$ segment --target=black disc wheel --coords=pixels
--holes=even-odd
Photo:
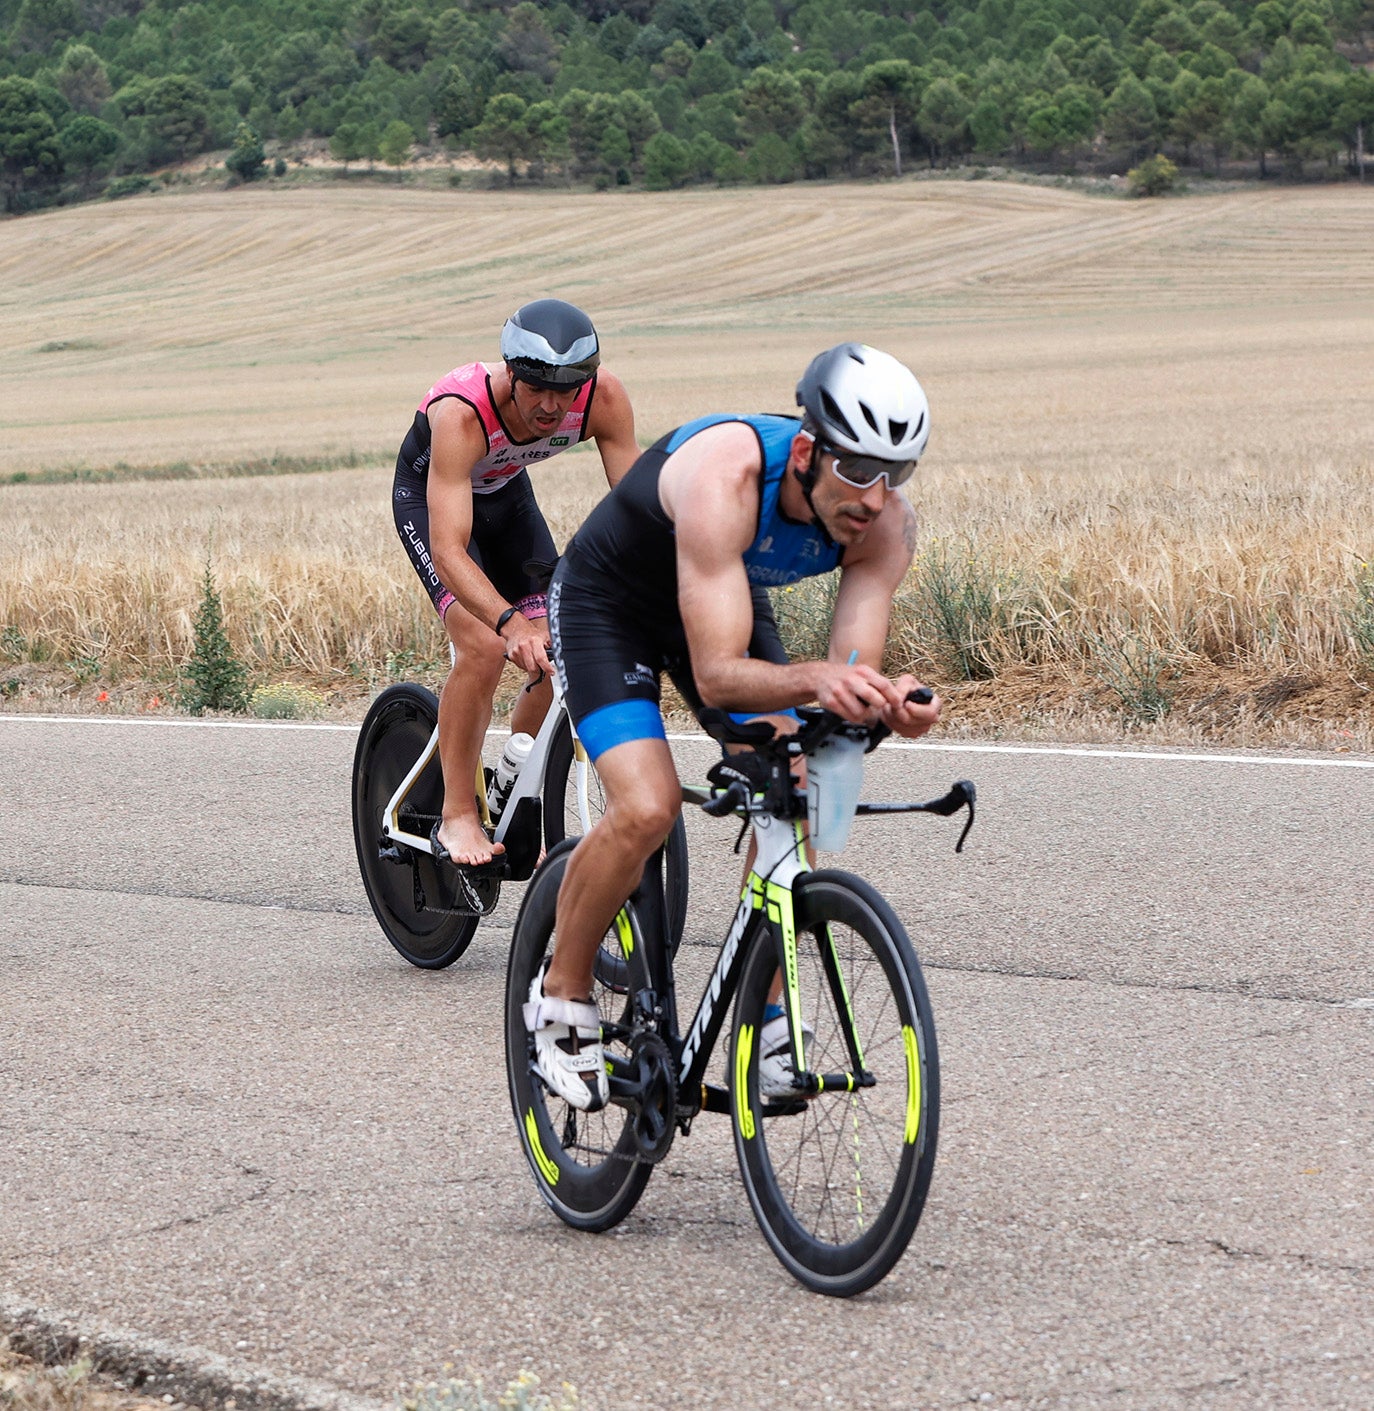
[[[804,1069],[824,1080],[815,1095],[773,1098],[761,1093],[759,1035],[779,974],[775,944],[766,937],[754,946],[742,976],[731,1044],[732,1110],[737,1154],[750,1203],[768,1242],[785,1267],[809,1289],[847,1297],[869,1288],[886,1275],[904,1252],[920,1217],[929,1187],[936,1151],[939,1093],[935,1028],[921,971],[906,932],[886,902],[867,884],[845,872],[821,871],[804,876],[793,889],[801,1018],[815,1032],[804,1049]]]
[[[605,807],[604,792],[593,765],[575,739],[567,715],[563,714],[551,744],[545,773],[543,807],[546,846],[551,850],[562,839],[584,835],[601,816]],[[679,812],[664,848],[664,894],[671,956],[675,955],[686,925],[689,879],[685,823]],[[606,954],[599,963],[614,965],[615,955]]]
[[[478,916],[451,911],[459,903],[454,882],[428,853],[391,843],[383,836],[383,815],[394,793],[423,752],[438,722],[438,701],[432,692],[411,682],[391,686],[378,695],[364,719],[355,753],[353,773],[353,825],[359,867],[369,902],[388,940],[407,961],[420,968],[437,969],[451,965],[468,947],[478,926]],[[443,781],[437,752],[411,787],[399,811],[399,824],[407,831],[426,838],[442,810]]]
[[[508,968],[506,1000],[506,1053],[509,1087],[518,1133],[541,1196],[562,1220],[579,1230],[603,1231],[619,1223],[634,1208],[651,1174],[652,1165],[641,1156],[635,1113],[614,1101],[597,1112],[580,1112],[549,1091],[534,1071],[534,1036],[526,1029],[523,1011],[533,981],[553,947],[556,897],[574,841],[568,840],[550,851],[525,893],[515,927]],[[628,997],[597,982],[593,998],[599,1007],[608,1062],[627,1075],[635,1072],[640,1056],[631,1046]],[[617,945],[621,948],[635,989],[648,985],[642,942],[632,915],[626,910],[611,931]]]

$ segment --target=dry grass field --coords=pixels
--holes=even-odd
[[[343,187],[155,196],[51,212],[0,224],[0,683],[11,709],[142,706],[173,699],[208,552],[223,594],[231,637],[259,680],[307,679],[350,711],[387,676],[426,668],[443,643],[390,528],[389,467],[418,395],[448,366],[495,352],[497,329],[515,303],[552,292],[584,304],[635,401],[641,443],[701,411],[789,409],[796,375],[815,349],[857,335],[910,361],[931,394],[935,435],[912,491],[926,537],[897,612],[892,665],[914,665],[951,699],[948,730],[1039,737],[1374,747],[1374,191],[1346,188],[1252,190],[1138,203],[1003,181],[918,180],[877,186],[812,186],[726,192],[575,195]],[[562,540],[599,493],[596,456],[579,450],[536,472],[540,499]],[[781,605],[797,642],[811,642],[823,595],[807,588]],[[36,483],[46,472],[118,470],[111,483]],[[271,464],[319,469],[246,476]],[[139,480],[121,468],[185,476]]]

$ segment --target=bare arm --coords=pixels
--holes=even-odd
[[[831,660],[778,664],[746,657],[753,624],[753,605],[743,557],[755,533],[759,509],[760,448],[751,428],[741,423],[725,423],[696,434],[667,460],[660,477],[660,497],[676,528],[680,608],[689,645],[697,687],[706,705],[736,710],[769,711],[815,700],[852,720],[870,717],[880,707],[898,704],[895,689],[872,666]]]
[[[832,662],[847,660],[856,652],[856,660],[878,671],[881,665],[890,622],[890,607],[914,556],[916,541],[916,515],[903,495],[890,494],[882,515],[861,546],[846,556],[837,597],[828,654]],[[893,683],[895,698],[886,699],[879,716],[894,732],[912,739],[923,734],[938,720],[942,703],[938,696],[923,706],[905,699],[920,683],[908,673]]]
[[[638,457],[639,449],[635,436],[633,412],[629,397],[621,381],[612,373],[602,370],[598,376],[591,417],[588,426],[588,434],[595,439],[609,485],[614,487]]]
[[[858,661],[880,669],[888,633],[891,605],[913,558],[915,543],[915,515],[902,494],[890,494],[879,518],[861,544],[846,551],[837,593],[828,654],[831,661],[846,661],[856,652]]]
[[[486,438],[472,409],[456,398],[447,398],[430,408],[431,458],[427,487],[427,502],[430,514],[431,551],[441,580],[455,595],[460,607],[491,629],[509,606],[467,552],[473,521],[472,469],[486,452]],[[546,633],[517,613],[501,628],[510,660],[532,675],[551,669],[544,642]]]

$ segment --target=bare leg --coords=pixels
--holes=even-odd
[[[490,841],[480,823],[475,800],[475,784],[485,733],[491,717],[492,701],[504,663],[504,649],[499,637],[455,602],[447,610],[444,624],[455,649],[455,662],[439,698],[439,754],[446,788],[439,837],[454,863],[483,864],[505,848]]]
[[[536,735],[552,703],[552,683],[547,677],[536,685],[522,687],[511,713],[511,733],[522,731],[531,735]]]
[[[664,840],[681,808],[681,789],[666,741],[646,738],[613,746],[595,762],[606,796],[606,811],[571,854],[558,896],[554,953],[544,983],[544,995],[555,998],[584,1000],[591,995],[595,955],[616,913],[639,882],[646,861]]]

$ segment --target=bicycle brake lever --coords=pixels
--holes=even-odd
[[[970,783],[970,788],[967,800],[968,817],[956,843],[956,853],[962,852],[965,841],[974,823],[975,817],[975,799],[976,795]]]
[[[738,780],[730,783],[724,792],[701,804],[703,811],[714,817],[722,817],[749,803],[750,794],[747,786]]]

